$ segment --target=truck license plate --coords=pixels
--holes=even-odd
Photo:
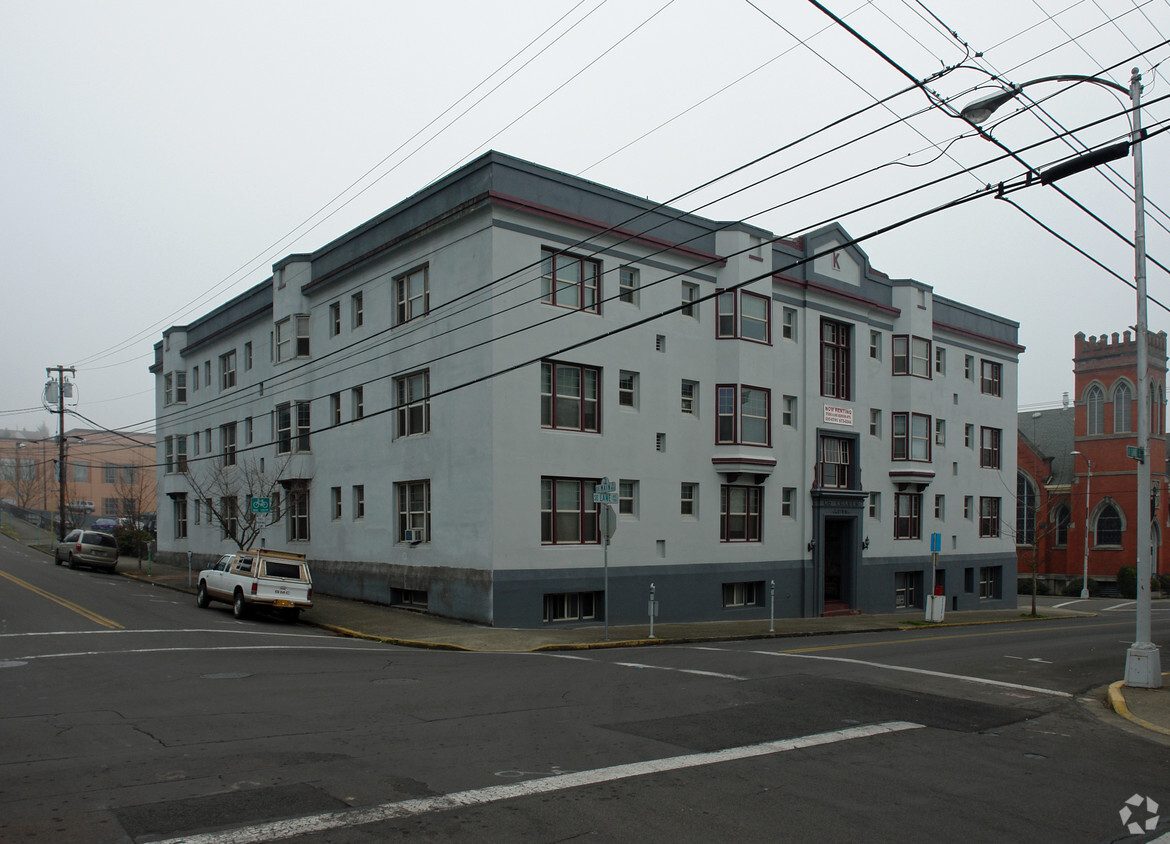
[[[275,606],[283,608],[288,607],[292,607],[293,605],[292,601],[286,600],[278,600],[275,602]]]

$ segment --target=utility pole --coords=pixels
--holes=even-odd
[[[55,371],[57,377],[56,381],[57,387],[58,441],[59,455],[58,459],[59,521],[58,541],[63,541],[66,533],[65,513],[66,509],[66,480],[67,474],[66,459],[66,444],[64,432],[64,403],[68,385],[70,395],[72,385],[66,383],[64,373],[75,374],[75,368],[59,366],[46,368],[47,375],[51,378]]]

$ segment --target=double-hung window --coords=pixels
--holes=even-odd
[[[1000,536],[1000,505],[1001,499],[997,497],[980,497],[980,516],[979,537],[994,538]]]
[[[931,458],[931,416],[923,414],[896,412],[892,414],[892,459],[929,462]]]
[[[177,403],[187,403],[186,369],[179,370],[174,373],[174,401]]]
[[[236,352],[233,350],[220,356],[220,370],[221,390],[226,390],[234,388],[237,382],[236,363]]]
[[[294,450],[298,452],[306,452],[310,450],[310,403],[305,400],[294,403],[285,403],[277,406],[275,427],[277,454],[287,454]]]
[[[222,458],[222,462],[224,466],[236,465],[237,435],[237,426],[234,422],[220,426],[220,434]]]
[[[722,485],[721,490],[720,536],[721,542],[761,542],[762,488],[757,486]]]
[[[1001,445],[1002,433],[1001,429],[981,427],[980,467],[997,469],[1001,468]]]
[[[355,329],[361,327],[364,322],[364,312],[363,293],[360,291],[351,295],[351,327]]]
[[[820,487],[825,488],[850,489],[850,473],[852,440],[844,438],[826,436],[821,438],[820,449]]]
[[[638,378],[637,373],[623,370],[619,374],[619,382],[618,391],[619,405],[623,407],[637,408],[637,394]]]
[[[1002,364],[984,359],[981,362],[981,392],[984,394],[998,397],[1002,396]]]
[[[698,386],[696,382],[683,379],[681,382],[681,411],[686,414],[695,415],[696,411],[697,392]]]
[[[419,480],[396,484],[398,495],[398,512],[399,516],[397,536],[397,542],[429,542],[431,534],[430,485],[429,480]]]
[[[638,300],[639,273],[638,269],[629,266],[619,268],[619,301],[636,305]]]
[[[398,437],[403,437],[429,433],[429,370],[423,370],[396,379],[397,397]]]
[[[595,313],[600,312],[600,286],[601,266],[599,261],[546,249],[542,253],[542,270],[541,289],[542,301],[548,304]]]
[[[597,504],[592,501],[592,492],[597,480],[567,478],[545,477],[541,479],[541,543],[547,545],[570,544],[595,544],[599,542],[598,516]]]
[[[851,325],[822,317],[821,324],[821,396],[847,400],[851,398]]]
[[[724,291],[717,298],[717,338],[724,339],[737,338],[764,343],[770,343],[770,323],[771,303],[767,297],[746,291]]]
[[[394,279],[397,306],[396,315],[396,325],[402,324],[418,317],[425,315],[429,310],[428,265],[424,265],[401,275]]]
[[[895,335],[892,339],[892,375],[910,375],[926,378],[931,378],[931,341],[927,339],[908,335]]]
[[[276,359],[278,363],[283,361],[301,357],[308,357],[310,353],[309,317],[305,315],[298,315],[278,321],[275,325],[275,343]]]
[[[699,297],[699,285],[684,281],[682,284],[682,302],[683,306],[681,310],[682,315],[693,318],[698,318],[698,309],[695,303]]]
[[[341,302],[334,302],[329,305],[329,314],[330,336],[338,336],[341,332]]]
[[[770,444],[770,391],[766,389],[733,385],[719,385],[716,390],[717,406],[716,414],[717,428],[717,444],[745,444],[766,446]]]
[[[580,431],[595,433],[600,431],[600,370],[592,367],[549,361],[541,363],[541,426],[545,428]]]
[[[922,495],[918,493],[904,493],[900,492],[895,494],[894,529],[894,539],[921,539],[921,511]]]

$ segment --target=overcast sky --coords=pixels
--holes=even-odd
[[[1017,84],[1053,74],[1102,74],[1127,87],[1133,65],[1144,74],[1143,123],[1154,132],[1170,115],[1170,85],[1155,66],[1170,55],[1169,0],[821,0],[916,80],[962,64],[929,84],[937,99],[912,91],[794,145],[802,138],[912,84],[897,69],[805,0],[505,0],[492,4],[435,0],[427,2],[71,2],[7,0],[0,4],[0,238],[4,263],[0,429],[54,425],[40,403],[48,366],[77,366],[78,411],[107,428],[153,429],[152,345],[168,325],[186,323],[270,275],[272,263],[288,253],[312,251],[490,148],[662,202],[773,150],[789,147],[739,175],[674,204],[720,220],[747,219],[778,234],[795,235],[837,218],[856,237],[1024,172],[1018,161],[978,166],[1003,153],[939,104],[964,105],[1000,78]],[[1048,233],[1006,201],[986,196],[863,243],[875,269],[932,285],[937,293],[1020,322],[1020,406],[1055,405],[1072,386],[1073,335],[1119,332],[1136,322],[1133,290]],[[1067,129],[1092,146],[1126,135],[1128,98],[1098,86],[1045,83],[1027,88],[1048,116],[1006,105],[989,125],[994,138],[1018,151]],[[1131,282],[1134,249],[1050,187],[1034,186],[1009,198]],[[1064,190],[1129,240],[1134,234],[1133,162],[1115,161],[1117,176],[1086,172],[1059,183]],[[1170,267],[1170,139],[1167,133],[1144,144],[1148,254]],[[1072,153],[1054,141],[1020,154],[1035,169]],[[1149,294],[1170,306],[1167,272],[1149,263]],[[861,206],[951,174],[957,177],[858,213]],[[1151,331],[1170,329],[1170,313],[1150,303]],[[760,186],[720,200],[738,187],[775,174]]]

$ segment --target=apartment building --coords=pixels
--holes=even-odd
[[[155,346],[158,430],[160,557],[209,560],[235,546],[256,497],[271,508],[253,524],[261,541],[308,554],[318,590],[502,626],[644,621],[651,583],[664,621],[915,610],[935,584],[953,607],[1014,606],[1016,561],[1010,521],[1016,423],[1017,323],[934,294],[929,285],[880,273],[841,227],[832,224],[799,240],[780,240],[764,229],[709,220],[492,151],[312,253],[286,256],[266,280],[188,325],[168,328]],[[606,547],[594,488],[606,477],[617,486],[616,531]]]

